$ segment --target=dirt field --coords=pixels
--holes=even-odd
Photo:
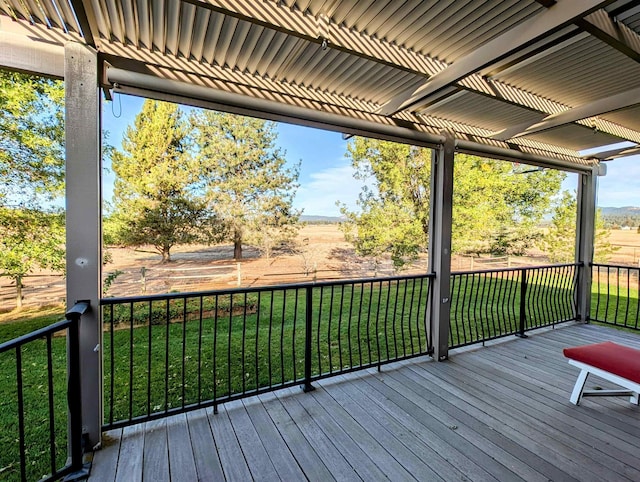
[[[609,241],[613,245],[619,248],[612,256],[609,261],[612,264],[617,264],[639,266],[640,264],[640,235],[635,228],[631,230],[614,230],[610,231]]]
[[[256,249],[248,247],[244,249],[244,258],[239,264],[232,260],[232,245],[176,247],[172,252],[173,262],[162,265],[160,256],[149,247],[139,249],[119,248],[108,248],[113,260],[104,267],[105,295],[118,297],[149,294],[249,287],[310,281],[397,275],[389,261],[376,267],[372,260],[358,257],[339,229],[337,225],[309,225],[302,228],[296,241],[297,251],[275,253],[267,260]],[[65,282],[63,276],[37,272],[37,276],[25,278],[24,306],[46,305],[64,302]],[[540,253],[533,253],[529,258],[487,258],[453,257],[452,266],[453,271],[499,268],[515,266],[545,264],[546,258]],[[613,264],[638,265],[640,261],[640,235],[635,231],[616,230],[611,232],[610,242],[620,248],[609,261]],[[0,278],[0,313],[15,308],[15,288],[7,278]],[[424,273],[428,269],[425,255],[402,274]]]

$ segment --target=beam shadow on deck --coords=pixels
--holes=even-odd
[[[225,404],[215,416],[210,408],[109,432],[105,448],[95,454],[90,481],[115,481],[304,480],[498,480],[570,480],[589,481],[640,480],[640,409],[629,404],[627,398],[588,398],[577,408],[568,402],[578,371],[562,356],[562,348],[608,340],[640,348],[640,336],[604,327],[574,324],[534,334],[527,339],[511,339],[487,346],[453,352],[450,361],[437,363],[425,358],[388,366],[380,373],[370,370],[325,380],[310,394],[293,389]],[[610,387],[609,383],[591,377],[587,386]]]

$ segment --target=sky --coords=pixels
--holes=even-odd
[[[363,182],[353,179],[353,171],[349,159],[345,157],[347,143],[339,133],[281,123],[277,123],[278,135],[277,143],[286,153],[287,162],[291,164],[302,161],[298,188],[294,202],[294,208],[303,210],[304,215],[339,216],[340,212],[336,202],[343,203],[353,210]],[[607,163],[607,175],[599,178],[598,205],[607,207],[640,206],[640,156],[632,156]],[[108,131],[108,143],[120,149],[122,136],[127,126],[133,123],[135,117],[141,109],[143,99],[131,96],[116,94],[113,102],[105,102],[103,106],[103,129]],[[109,170],[109,162],[105,159],[105,172],[103,176],[103,197],[107,202],[112,198],[114,175]],[[573,191],[577,188],[577,175],[568,175],[562,187]]]

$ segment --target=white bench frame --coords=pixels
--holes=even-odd
[[[570,398],[571,403],[578,405],[583,397],[592,396],[630,396],[630,402],[635,405],[640,405],[640,384],[595,367],[569,358],[569,363],[577,367],[581,370]],[[589,374],[593,374],[627,389],[628,390],[584,390],[587,378]]]

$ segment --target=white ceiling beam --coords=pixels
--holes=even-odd
[[[640,87],[602,99],[555,114],[546,117],[537,123],[533,123],[523,128],[519,131],[515,129],[508,129],[491,137],[502,140],[525,136],[581,120],[619,110],[640,104]]]
[[[583,17],[608,4],[612,1],[588,0],[564,0],[484,44],[474,51],[458,60],[430,78],[419,88],[406,90],[397,95],[381,108],[379,112],[384,115],[390,115],[410,106],[476,72],[518,51],[523,49]]]
[[[481,75],[490,79],[498,79],[505,75],[510,73],[532,63],[536,62],[556,52],[564,49],[575,43],[580,42],[589,37],[589,33],[583,32],[577,34],[569,29],[563,31],[555,35],[547,37],[542,45],[536,44],[527,49],[512,55],[500,62],[492,65],[480,72]],[[569,38],[562,39],[562,38],[570,35]],[[573,29],[578,29],[574,25]]]
[[[35,40],[31,37],[9,33],[4,31],[0,31],[0,67],[18,71],[38,74],[61,79],[64,77],[64,47],[57,44]]]

